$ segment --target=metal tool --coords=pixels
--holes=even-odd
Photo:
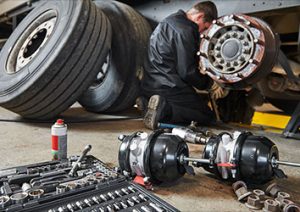
[[[9,196],[5,195],[4,196],[0,196],[0,208],[2,208],[2,209],[10,205],[11,201],[10,203],[10,199]]]
[[[81,155],[75,163],[72,168],[70,172],[69,171],[69,176],[73,177],[79,166],[79,164],[91,149],[92,147],[91,145],[87,145],[83,151]]]
[[[17,193],[10,196],[10,198],[13,204],[21,204],[26,202],[28,198],[28,194],[25,192],[20,192],[22,193]]]
[[[28,194],[29,198],[33,199],[37,199],[41,198],[44,194],[44,190],[42,189],[35,189],[28,192]]]
[[[149,204],[150,207],[154,208],[156,212],[165,212],[165,210],[157,205],[158,204],[155,204],[151,202]]]
[[[76,201],[75,203],[78,208],[82,210],[83,208],[83,203],[80,201]]]
[[[176,135],[182,138],[185,142],[197,144],[206,144],[209,139],[205,134],[200,132],[196,132],[188,128],[183,127],[181,128],[173,128],[172,130],[172,134]]]
[[[92,206],[93,201],[90,199],[84,199],[84,203],[90,207]]]
[[[64,206],[62,206],[58,208],[58,212],[68,212],[68,208]]]
[[[152,212],[152,210],[147,206],[142,206],[141,209],[145,212]]]
[[[75,204],[71,203],[70,203],[66,205],[68,206],[67,207],[69,211],[74,212],[76,209],[77,208]]]
[[[68,191],[68,187],[65,185],[60,185],[56,187],[56,194],[64,193]]]
[[[272,162],[273,166],[283,165],[285,166],[300,167],[300,163],[289,162],[285,161],[276,160],[276,158],[272,158]]]
[[[11,187],[8,182],[3,182],[3,186],[1,186],[0,190],[1,194],[7,195],[11,195],[12,193],[12,191]]]
[[[130,197],[138,204],[140,203],[140,201],[138,197],[134,196]]]

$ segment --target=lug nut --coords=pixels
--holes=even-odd
[[[269,199],[268,199],[264,202],[264,206],[263,211],[266,212],[279,212],[279,205],[276,201]]]
[[[256,210],[259,210],[263,208],[263,204],[262,204],[260,199],[257,195],[251,194],[253,195],[248,196],[246,204],[245,204],[248,208]]]
[[[299,205],[297,205],[293,203],[294,204],[290,204],[286,205],[283,209],[283,212],[300,212],[300,208]]]
[[[274,198],[277,196],[278,192],[282,191],[281,190],[279,186],[275,183],[270,184],[268,187],[267,187],[265,191],[267,195],[268,195]]]
[[[290,200],[286,199],[279,199],[278,196],[275,200],[278,204],[279,202],[279,206],[282,212],[283,208],[287,205],[292,204],[294,203]]]
[[[239,201],[245,200],[250,194],[251,196],[251,192],[248,191],[247,186],[243,181],[238,181],[236,182],[232,185],[232,186],[235,193],[238,198]]]
[[[257,189],[255,189],[254,191],[253,189],[253,194],[254,194],[260,198],[261,199],[263,199],[264,195],[265,197],[265,192],[261,190]]]
[[[288,193],[284,192],[280,192],[282,191],[278,192],[277,197],[281,202],[283,199],[287,199],[291,197],[290,196]]]

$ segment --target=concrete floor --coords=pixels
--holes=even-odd
[[[91,153],[103,161],[108,163],[114,166],[118,165],[118,152],[119,144],[117,137],[121,134],[130,134],[139,130],[149,131],[144,128],[141,119],[124,121],[107,121],[106,119],[123,117],[124,116],[114,117],[103,115],[97,115],[86,112],[76,105],[65,113],[65,118],[68,125],[68,155],[79,155],[85,145],[90,144],[93,146]],[[238,202],[231,188],[230,183],[220,181],[201,169],[196,169],[196,176],[189,176],[185,175],[181,180],[173,185],[163,185],[159,187],[155,187],[154,191],[157,195],[182,211],[249,211],[243,204]],[[2,148],[0,150],[0,169],[44,161],[51,159],[50,146],[51,143],[50,130],[52,123],[28,123],[0,121],[1,127],[0,140]],[[284,160],[300,162],[299,149],[300,151],[300,141],[283,139],[277,134],[268,133],[258,130],[254,130],[256,134],[265,135],[270,138],[277,144],[280,151],[281,160]],[[283,167],[283,169],[290,178],[282,180],[276,180],[277,183],[283,187],[285,191],[291,194],[294,201],[300,201],[300,169]],[[20,121],[18,116],[0,107],[0,119],[16,120]],[[202,148],[200,146],[190,145],[191,155],[196,156],[200,154]],[[88,120],[94,121],[92,122],[75,123]],[[130,114],[136,116],[139,114],[135,112]]]

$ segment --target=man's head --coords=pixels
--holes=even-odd
[[[189,10],[187,11],[187,15],[188,19],[189,19],[198,25],[199,29],[200,34],[201,33],[207,29],[208,29],[214,19],[217,19],[218,15],[217,9],[215,4],[212,2],[208,1],[204,1],[196,4]]]

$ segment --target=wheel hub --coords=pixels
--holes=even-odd
[[[206,34],[201,35],[202,38],[200,48],[200,63],[201,71],[207,74],[213,79],[219,83],[228,87],[243,88],[256,82],[271,71],[278,54],[279,47],[276,36],[271,30],[268,25],[261,20],[243,15],[232,15],[230,16],[224,16],[213,22],[212,26],[206,31]]]
[[[49,38],[53,30],[56,21],[56,17],[42,23],[32,31],[23,44],[18,54],[17,59],[16,68],[16,72],[17,72],[31,61],[37,54],[45,44]]]

